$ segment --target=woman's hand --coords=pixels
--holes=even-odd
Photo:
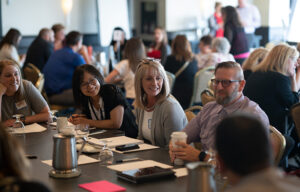
[[[12,127],[14,122],[15,122],[15,119],[9,119],[5,121],[4,124],[5,127]]]
[[[75,125],[82,124],[88,124],[88,119],[84,116],[78,114],[74,114],[67,120],[70,122]]]
[[[7,87],[5,87],[1,82],[0,85],[0,96],[2,96],[6,93]]]

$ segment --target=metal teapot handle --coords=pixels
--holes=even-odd
[[[87,137],[82,137],[83,142],[81,147],[80,148],[79,152],[78,150],[77,160],[78,160],[80,155],[81,155],[83,149],[87,141]]]

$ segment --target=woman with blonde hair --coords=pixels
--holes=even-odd
[[[176,80],[172,92],[174,96],[179,102],[184,109],[188,108],[190,104],[191,97],[192,97],[194,81],[194,77],[198,69],[197,65],[197,61],[193,53],[192,54],[191,46],[185,35],[177,35],[173,41],[172,46],[172,55],[168,56],[165,64],[165,70],[170,72],[176,75]],[[184,92],[181,90],[185,90]]]
[[[24,192],[28,191],[37,192],[48,192],[49,190],[43,185],[39,183],[30,181],[30,171],[29,169],[30,165],[28,160],[27,160],[23,149],[19,143],[16,138],[7,133],[6,128],[0,123],[0,191],[5,191],[3,192],[9,191]]]
[[[135,82],[136,98],[135,102],[136,108],[136,117],[139,130],[138,135],[138,139],[143,139],[147,142],[162,147],[167,148],[170,140],[170,135],[175,131],[179,131],[183,129],[187,123],[187,120],[184,111],[176,99],[170,95],[170,89],[166,73],[162,65],[157,60],[143,59],[137,68],[135,76]]]
[[[32,84],[32,83],[26,80],[22,80],[20,69],[18,65],[15,61],[11,60],[2,60],[0,63],[0,109],[1,107],[0,117],[5,126],[12,126],[15,120],[11,117],[15,114],[23,114],[24,118],[21,120],[26,124],[38,122],[44,122],[48,120],[50,116],[50,111],[49,107],[47,103],[39,91]]]
[[[132,38],[125,44],[124,55],[125,59],[116,65],[114,70],[105,78],[105,82],[108,83],[116,83],[119,81],[123,80],[126,93],[126,98],[131,105],[134,99],[135,99],[134,80],[134,74],[136,70],[137,65],[139,64],[140,60],[145,58],[145,50],[144,45],[141,39],[139,38]]]
[[[245,80],[247,80],[249,76],[252,72],[254,68],[255,67],[264,59],[269,52],[269,50],[265,48],[258,48],[251,52],[251,53],[249,57],[243,62],[242,67],[242,68],[244,72],[244,76]]]
[[[262,62],[254,68],[254,72],[250,75],[248,79],[244,90],[244,94],[254,101],[258,103],[263,110],[265,111],[269,118],[270,124],[278,129],[281,133],[286,134],[287,132],[287,128],[285,125],[285,120],[288,116],[288,109],[294,104],[299,102],[299,96],[298,94],[300,82],[300,70],[297,61],[299,54],[295,48],[284,44],[280,44],[273,48]],[[293,122],[289,122],[289,126],[290,124]]]

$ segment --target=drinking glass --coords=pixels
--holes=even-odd
[[[100,163],[103,165],[111,165],[113,161],[113,153],[111,149],[107,146],[107,141],[104,140],[102,141],[101,142],[103,146],[101,150],[100,149],[99,157]]]
[[[77,136],[82,137],[83,137],[87,138],[89,134],[89,125],[87,124],[80,124],[76,125],[76,130]]]
[[[16,119],[12,126],[14,130],[13,132],[18,133],[24,133],[25,126],[24,125],[22,121],[21,122],[21,117],[25,116],[21,114],[14,114],[16,115],[12,115],[14,116],[12,117]]]

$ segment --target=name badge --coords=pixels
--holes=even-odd
[[[151,127],[152,119],[148,119],[148,128],[151,129]]]
[[[21,100],[23,101],[20,101],[15,104],[17,109],[19,110],[28,106],[27,105],[25,101],[26,100]]]

